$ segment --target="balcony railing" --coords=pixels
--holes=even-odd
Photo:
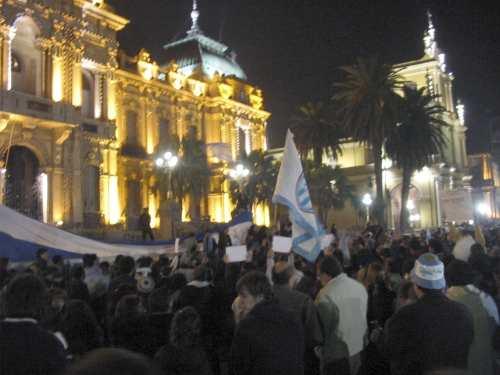
[[[71,104],[59,102],[57,103],[47,98],[24,93],[12,90],[8,91],[2,90],[0,92],[0,111],[12,113],[37,118],[58,122],[75,124],[78,123],[80,116],[79,110],[71,105]]]

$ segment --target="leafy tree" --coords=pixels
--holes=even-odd
[[[259,204],[266,204],[270,205],[274,191],[279,170],[279,163],[271,156],[260,150],[256,150],[242,157],[241,163],[250,170],[249,176],[240,182],[232,180],[230,180],[230,192],[231,200],[236,204],[237,208],[249,208]]]
[[[303,162],[307,183],[313,204],[317,207],[319,217],[326,226],[329,210],[333,208],[338,209],[344,208],[345,202],[348,201],[355,202],[355,188],[349,182],[347,177],[340,167],[332,167],[328,165],[322,164],[318,166],[313,162],[307,160]]]
[[[446,140],[443,129],[449,125],[443,119],[443,115],[447,110],[436,102],[436,97],[425,93],[425,88],[418,89],[404,86],[403,91],[403,96],[400,101],[400,121],[397,127],[390,133],[385,146],[386,153],[402,171],[401,207],[400,218],[400,232],[406,230],[408,222],[407,202],[411,185],[411,178],[414,172],[432,163],[432,156],[441,153]]]
[[[384,197],[382,175],[382,150],[386,139],[396,125],[397,120],[399,96],[394,91],[403,85],[398,74],[391,66],[386,64],[377,58],[369,59],[358,59],[354,65],[341,68],[345,74],[345,78],[334,86],[338,92],[332,97],[338,108],[338,118],[348,135],[353,139],[369,146],[373,157],[376,182],[376,198],[374,207],[377,220],[380,224],[384,224],[385,219],[384,210]]]
[[[292,130],[297,148],[303,157],[307,156],[312,151],[314,163],[318,166],[322,163],[322,158],[324,154],[330,157],[335,157],[341,153],[340,141],[342,137],[338,126],[333,123],[333,117],[331,109],[322,102],[315,103],[309,102],[298,108],[297,114],[292,117]]]
[[[202,140],[198,139],[197,132],[195,127],[191,127],[185,137],[181,140],[179,150],[180,160],[178,165],[172,172],[172,189],[174,197],[181,203],[184,197],[189,197],[189,215],[192,220],[199,219],[201,199],[208,193],[211,173],[208,163],[206,152],[206,145]]]

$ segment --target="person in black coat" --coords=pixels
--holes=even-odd
[[[47,300],[45,286],[39,278],[33,275],[19,275],[10,281],[3,297],[6,318],[0,322],[0,374],[17,375],[49,375],[61,373],[66,364],[66,354],[62,344],[54,335],[41,327],[38,322]]]
[[[176,313],[172,321],[172,325],[170,329],[169,340],[168,344],[162,347],[155,355],[155,361],[164,374],[173,375],[211,375],[212,373],[208,358],[201,344],[201,320],[199,315],[193,307],[186,307]]]
[[[273,301],[270,282],[262,272],[253,271],[248,273],[239,280],[237,285],[238,301],[234,303],[238,305],[243,317],[237,326],[231,350],[230,370],[233,375],[261,375],[265,374],[282,375],[304,375],[304,335],[302,324],[294,319],[293,315],[281,307],[277,302]]]
[[[391,375],[420,375],[431,371],[448,370],[466,370],[468,366],[467,360],[469,349],[472,343],[474,334],[472,317],[463,304],[449,300],[443,292],[446,285],[444,277],[444,265],[435,254],[428,253],[419,257],[411,274],[418,300],[414,303],[403,307],[387,322],[385,336],[385,350],[391,362]]]

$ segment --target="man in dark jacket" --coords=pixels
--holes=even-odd
[[[41,327],[38,323],[46,301],[46,290],[41,280],[33,275],[21,275],[14,278],[8,285],[4,297],[4,305],[6,318],[0,322],[0,374],[17,375],[46,375],[59,374],[64,369],[66,362],[66,354],[62,344],[55,336]]]
[[[323,335],[316,306],[311,298],[307,295],[290,288],[289,283],[294,270],[286,261],[278,261],[274,266],[272,274],[273,288],[274,297],[280,306],[294,315],[295,320],[300,321],[303,327],[305,335],[305,374],[316,374],[319,369],[319,362],[314,352],[315,347],[323,343]]]
[[[474,336],[472,318],[464,305],[450,300],[442,293],[446,285],[444,277],[444,265],[435,254],[427,253],[419,257],[411,274],[418,300],[414,303],[401,308],[387,323],[385,348],[391,361],[391,375],[419,375],[433,371],[448,370],[466,370],[468,354]]]
[[[154,235],[151,226],[151,217],[149,213],[149,209],[148,208],[144,208],[142,213],[139,218],[139,226],[141,230],[142,234],[142,240],[145,241],[147,236],[149,236],[152,241],[154,241]]]
[[[243,312],[243,318],[239,323],[236,331],[231,350],[231,373],[241,375],[261,375],[265,374],[282,375],[302,375],[304,371],[303,355],[304,351],[304,335],[301,323],[296,321],[291,313],[282,308],[279,304],[273,301],[271,285],[264,273],[253,271],[248,273],[238,281],[237,288],[239,304]]]

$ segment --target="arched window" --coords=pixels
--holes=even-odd
[[[17,31],[12,42],[11,53],[12,89],[34,95],[40,95],[42,86],[42,52],[37,46],[36,40],[40,33],[39,29],[33,19],[27,16],[22,16],[15,21],[14,25]]]
[[[92,118],[94,115],[94,79],[92,73],[86,70],[82,70],[82,106],[81,111],[83,116]]]
[[[14,73],[21,73],[22,71],[22,67],[21,62],[17,55],[13,53],[11,57],[11,71]]]
[[[169,130],[170,125],[168,119],[164,118],[161,118],[159,124],[159,146],[162,147],[166,147],[168,144],[169,140],[170,128]]]
[[[137,112],[133,111],[127,111],[126,116],[126,142],[124,142],[128,145],[137,145],[139,144],[138,135],[138,116]]]

